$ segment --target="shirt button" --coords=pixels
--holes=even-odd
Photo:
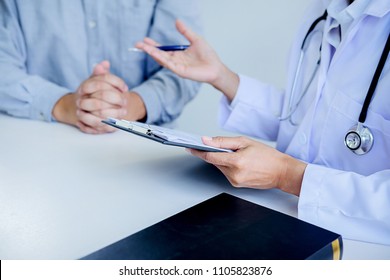
[[[92,29],[96,27],[97,24],[96,21],[91,20],[91,21],[88,22],[88,26]]]
[[[307,137],[305,133],[301,133],[299,137],[299,141],[301,145],[303,145],[307,143]]]

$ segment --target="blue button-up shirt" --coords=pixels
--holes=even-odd
[[[111,72],[124,80],[132,91],[137,92],[144,101],[147,111],[147,122],[159,123],[171,121],[179,115],[184,105],[194,97],[200,84],[179,78],[168,70],[163,69],[144,53],[128,51],[137,42],[148,36],[163,44],[183,44],[187,43],[177,31],[174,24],[176,18],[181,18],[190,26],[199,32],[199,12],[198,1],[192,0],[183,1],[179,0],[57,0],[1,0],[0,5],[0,111],[18,117],[37,119],[52,120],[52,110],[57,101],[64,95],[75,91],[82,82],[89,77],[95,64],[103,60],[109,60],[111,64]]]

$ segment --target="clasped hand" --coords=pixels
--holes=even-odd
[[[127,115],[127,111],[130,95],[128,92],[128,87],[122,79],[110,73],[110,65],[108,61],[103,61],[95,66],[92,75],[80,85],[75,93],[70,93],[62,97],[53,108],[53,117],[58,121],[76,126],[82,131],[86,133],[97,134],[111,132],[115,129],[102,123],[101,120],[108,117],[123,118]]]
[[[128,87],[123,80],[109,72],[110,65],[109,65],[108,61],[104,61],[95,66],[93,73],[90,78],[83,82],[77,90],[75,95],[76,99],[76,112],[77,120],[76,124],[80,129],[82,131],[88,133],[102,133],[114,131],[115,129],[101,123],[101,120],[108,117],[123,118],[127,113],[127,101],[125,93],[128,91]]]

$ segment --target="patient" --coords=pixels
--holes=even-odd
[[[145,1],[129,0],[107,1],[59,1],[43,0],[27,1],[1,0],[0,5],[0,74],[0,112],[17,117],[60,122],[75,126],[85,133],[99,134],[114,131],[112,127],[102,124],[100,120],[110,117],[121,118],[159,124],[172,121],[179,116],[183,108],[196,94],[199,88],[199,83],[180,78],[168,70],[162,68],[142,52],[129,52],[135,43],[147,35],[156,38],[163,44],[186,44],[185,40],[171,27],[178,16],[193,28],[199,31],[199,2],[194,0],[183,1],[177,0]]]

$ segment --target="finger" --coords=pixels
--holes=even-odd
[[[153,46],[157,46],[161,45],[152,39],[148,37],[146,37],[145,39],[144,37],[144,42],[149,45]]]
[[[199,35],[198,35],[186,26],[180,19],[176,20],[176,27],[179,32],[192,44],[193,43],[199,38]]]
[[[83,111],[81,110],[77,110],[77,114],[79,121],[85,125],[86,126],[93,128],[97,130],[99,127],[103,127],[105,125],[101,122],[102,120],[102,119],[88,112]]]
[[[175,52],[176,57],[174,57],[171,53],[171,52],[162,51],[155,47],[144,43],[139,43],[138,42],[137,47],[143,50],[151,56],[158,63],[162,66],[183,77],[185,77],[185,71],[184,66],[182,63],[178,62],[177,56],[180,54],[176,53]]]
[[[127,115],[127,110],[122,108],[109,108],[107,109],[92,111],[90,113],[100,118],[101,119],[111,118],[122,119]]]
[[[78,122],[76,123],[78,124],[76,124],[79,129],[83,132],[89,134],[99,134],[99,132],[95,129],[84,124],[80,121]]]
[[[91,77],[93,76],[102,75],[108,73],[107,71],[102,64],[99,64],[95,65],[95,66],[92,73]]]
[[[89,99],[96,99],[96,102],[105,102],[110,104],[114,106],[124,107],[127,105],[127,101],[124,94],[120,92],[113,90],[106,90],[102,91],[98,91],[90,95],[89,94]],[[99,109],[101,108],[96,108]]]
[[[191,154],[198,157],[211,164],[218,166],[223,166],[228,167],[232,165],[228,163],[231,162],[232,158],[235,157],[235,153],[215,152],[206,152],[194,149],[187,149]]]
[[[107,74],[97,76],[94,78],[100,81],[103,81],[111,85],[121,91],[124,92],[128,91],[128,88],[125,82],[120,78],[115,75],[109,73],[105,73]]]
[[[138,42],[135,46],[135,47],[144,51],[148,54],[154,59],[161,65],[164,66],[167,62],[167,60],[169,57],[168,53],[160,50],[157,48],[156,48],[154,44],[150,44],[143,42]]]
[[[109,73],[105,73],[107,74],[103,74],[96,76],[94,76],[87,80],[81,85],[80,89],[82,93],[91,94],[100,90],[106,90],[114,88],[122,92],[127,92],[128,88],[124,81],[118,77]]]
[[[104,60],[96,65],[95,66],[92,73],[91,77],[99,75],[103,75],[106,74],[110,72],[110,62],[108,60]]]
[[[104,68],[107,72],[110,72],[110,62],[108,60],[104,60],[101,62],[100,63]]]
[[[115,107],[118,107],[118,105],[114,105],[110,103],[97,98],[81,98],[77,104],[78,108],[84,111],[94,111],[107,109]]]
[[[90,112],[87,112],[80,110],[77,111],[77,115],[79,119],[79,121],[87,127],[91,128],[97,131],[102,131],[104,132],[113,131],[110,126],[105,125],[107,124],[102,123],[102,120],[109,117],[119,118],[123,118],[127,113],[127,112],[121,109],[106,109],[108,110],[96,111],[94,113]]]
[[[79,92],[81,92],[83,96],[84,95],[89,94],[87,95],[92,94],[96,92],[102,91],[113,90],[117,90],[118,92],[118,89],[107,83],[100,80],[94,79],[96,78],[91,78],[83,83],[80,87]]]
[[[244,148],[248,146],[248,139],[244,137],[212,137],[214,138],[208,137],[202,137],[202,140],[204,144],[214,147],[225,149],[229,149],[234,151],[237,150]]]
[[[98,129],[91,127],[90,127],[86,125],[81,122],[78,122],[77,125],[82,132],[90,134],[95,134],[110,133],[116,131],[116,129],[107,125],[107,128],[103,128]]]

